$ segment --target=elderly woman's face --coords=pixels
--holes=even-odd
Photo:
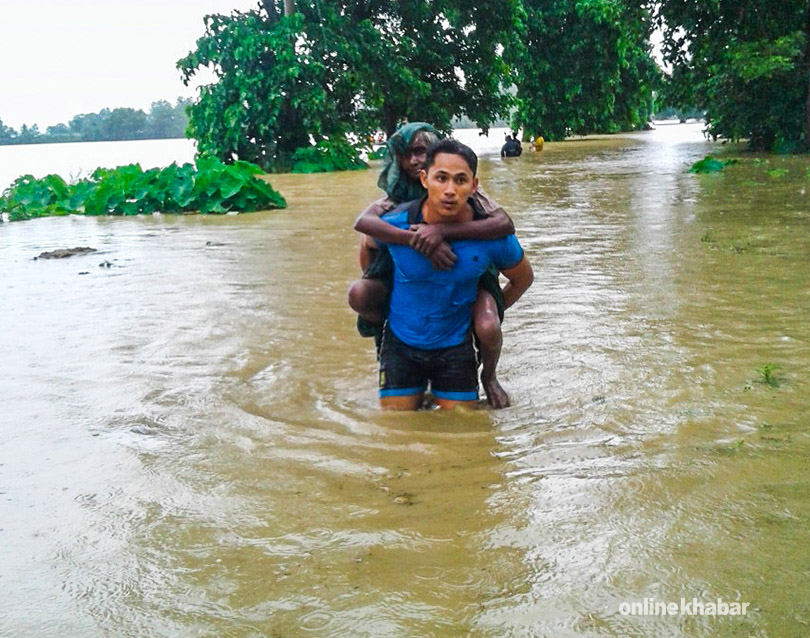
[[[424,133],[420,132],[415,134],[408,147],[399,159],[400,168],[412,181],[419,181],[420,172],[425,164],[428,145],[428,141],[427,137]]]

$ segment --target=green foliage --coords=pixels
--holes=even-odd
[[[664,32],[663,58],[672,68],[667,90],[668,102],[683,106],[694,105],[707,110],[706,119],[709,133],[716,138],[747,139],[752,149],[794,151],[807,146],[810,119],[806,119],[805,104],[808,93],[808,6],[806,0],[726,0],[722,2],[687,2],[683,0],[659,0],[658,17]]]
[[[214,158],[199,158],[196,164],[171,165],[162,169],[154,168],[144,172],[137,163],[112,169],[98,168],[89,178],[70,185],[57,175],[49,175],[39,180],[29,175],[18,178],[0,197],[0,210],[8,212],[11,221],[54,215],[75,214],[98,215],[125,215],[150,214],[155,212],[172,213],[195,211],[207,213],[243,212],[286,207],[285,200],[268,183],[256,177],[262,171],[256,166],[243,161],[227,166]]]
[[[355,170],[365,169],[369,166],[361,159],[356,149],[343,138],[339,138],[335,140],[321,140],[314,146],[299,148],[292,156],[293,168],[292,173],[310,173]]]
[[[518,110],[513,121],[513,127],[522,126],[533,135],[540,134],[548,140],[559,140],[569,135],[636,129],[646,126],[653,109],[653,91],[658,83],[659,72],[652,58],[650,45],[651,19],[647,10],[628,0],[525,0],[525,31],[508,45],[508,57],[515,70],[518,93]]]
[[[728,165],[738,163],[738,159],[731,158],[723,159],[718,159],[708,155],[703,159],[696,162],[691,166],[688,172],[697,174],[714,173],[722,171]]]
[[[804,44],[805,36],[800,30],[788,34],[773,41],[768,40],[738,43],[730,49],[728,58],[731,65],[730,71],[736,75],[742,81],[746,82],[780,76],[786,73],[790,73],[795,63],[801,57]]]
[[[187,85],[200,68],[213,68],[219,81],[201,88],[198,102],[190,108],[189,135],[197,139],[200,152],[230,163],[238,159],[254,162],[267,171],[288,166],[292,155],[297,148],[308,146],[310,133],[317,137],[342,132],[344,120],[354,119],[353,109],[344,110],[342,97],[353,88],[352,73],[341,77],[328,64],[330,59],[317,49],[318,43],[305,32],[303,16],[298,15],[271,21],[256,11],[228,16],[214,15],[206,17],[206,34],[197,41],[197,49],[178,62]],[[327,86],[332,86],[331,97],[327,91]]]
[[[782,380],[777,373],[781,368],[779,364],[767,363],[756,368],[759,378],[761,382],[772,387],[777,387],[781,384]]]
[[[768,176],[772,178],[780,178],[784,177],[788,174],[788,170],[783,168],[776,168],[767,171]]]
[[[377,160],[384,159],[386,155],[387,151],[386,146],[382,146],[369,152],[368,152],[367,156],[369,160]],[[810,168],[807,170],[810,171]]]
[[[440,129],[449,132],[452,117],[466,113],[486,129],[494,116],[507,110],[510,102],[500,89],[509,71],[501,58],[501,43],[513,34],[520,0],[434,0],[406,0],[396,3],[379,0],[296,1],[296,14],[285,16],[281,0],[263,0],[260,10],[205,17],[206,32],[197,42],[196,49],[177,63],[187,84],[201,68],[213,69],[218,81],[201,88],[198,102],[190,110],[189,134],[198,140],[198,149],[228,162],[245,158],[269,171],[290,169],[295,152],[318,141],[353,134],[361,140],[380,127],[391,133],[403,117],[431,122]]]
[[[30,175],[26,175],[17,179],[3,194],[0,204],[0,210],[8,212],[11,221],[36,217],[68,214],[71,210],[69,203],[70,197],[70,191],[68,186],[62,178],[57,175],[49,175],[39,180]]]
[[[512,83],[512,73],[501,53],[503,46],[519,37],[523,12],[521,0],[435,0],[429,3],[419,0],[406,0],[396,3],[374,0],[366,3],[369,29],[356,39],[366,65],[362,76],[367,79],[365,95],[373,110],[373,118],[390,134],[403,115],[413,121],[428,121],[442,131],[449,131],[453,117],[465,115],[486,131],[497,116],[507,114],[514,100],[503,88]],[[348,5],[359,5],[361,2],[344,2]]]

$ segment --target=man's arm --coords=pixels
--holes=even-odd
[[[533,270],[525,255],[516,266],[502,271],[508,282],[503,289],[504,304],[504,308],[509,308],[518,300],[533,283]]]

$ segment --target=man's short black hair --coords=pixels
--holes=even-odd
[[[426,160],[423,168],[427,172],[433,164],[437,154],[442,153],[454,154],[463,157],[470,168],[474,177],[476,175],[478,160],[477,156],[472,149],[457,140],[450,138],[446,138],[436,142],[429,147],[426,154]]]

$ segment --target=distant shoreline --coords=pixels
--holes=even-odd
[[[91,140],[70,138],[72,139],[42,139],[46,136],[42,136],[32,140],[22,141],[0,141],[0,147],[51,144],[78,143],[113,142],[140,141],[170,140],[177,139],[193,139],[183,136],[151,137],[134,137],[107,139],[95,139]]]

